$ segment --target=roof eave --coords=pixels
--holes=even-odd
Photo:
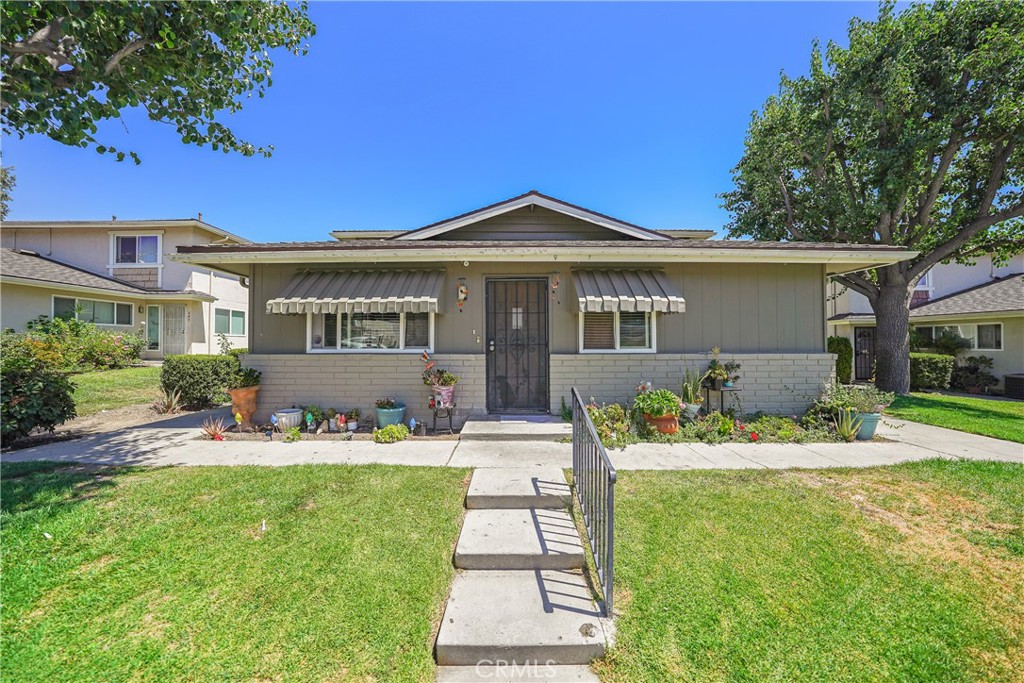
[[[206,231],[223,239],[229,239],[240,244],[253,244],[251,240],[240,236],[194,218],[185,218],[181,219],[150,219],[103,221],[3,221],[3,227],[10,229],[59,229],[70,228],[93,229],[103,229],[113,231],[154,229],[164,227],[190,227]]]

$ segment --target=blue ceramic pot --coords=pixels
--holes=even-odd
[[[406,405],[399,403],[396,408],[390,409],[376,408],[377,421],[378,427],[384,427],[390,425],[403,423],[403,421]]]

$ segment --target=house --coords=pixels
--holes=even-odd
[[[492,413],[558,413],[572,386],[598,401],[622,401],[632,396],[640,380],[678,390],[685,368],[705,369],[712,346],[742,364],[739,396],[745,411],[794,412],[807,408],[834,374],[834,356],[826,352],[824,305],[826,276],[903,260],[914,253],[891,247],[830,244],[791,244],[711,240],[707,231],[655,231],[532,191],[516,197],[410,231],[332,232],[333,241],[180,246],[175,260],[249,279],[252,317],[245,364],[263,372],[258,419],[276,409],[315,402],[325,407],[369,409],[376,398],[394,396],[408,405],[407,416],[423,421],[430,391],[421,381],[424,354],[461,377],[456,394],[458,422],[470,415]]]
[[[919,282],[912,296],[910,318],[911,326],[927,338],[948,329],[971,341],[975,353],[993,358],[993,373],[999,378],[1001,388],[1004,375],[1024,372],[1024,252],[1013,257],[1004,265],[994,265],[990,257],[983,257],[972,265],[941,263],[929,270]],[[869,380],[873,375],[875,318],[869,303],[863,295],[846,289],[837,283],[831,283],[828,307],[829,334],[848,337],[854,345],[854,379]]]
[[[193,218],[173,220],[93,221],[4,221],[0,264],[0,327],[20,331],[37,316],[74,316],[105,328],[139,333],[149,341],[143,358],[156,359],[173,354],[219,352],[217,334],[224,333],[234,347],[244,346],[248,327],[249,294],[241,278],[165,258],[179,247],[208,244],[245,245],[250,241]]]

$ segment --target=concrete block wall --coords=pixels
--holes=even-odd
[[[573,385],[578,388],[584,400],[595,399],[598,403],[627,402],[635,395],[635,388],[640,382],[651,381],[654,388],[667,388],[679,394],[682,379],[686,370],[704,372],[711,356],[704,354],[552,354],[550,362],[551,408],[553,415],[558,413],[561,396],[568,402]],[[836,355],[827,353],[795,354],[723,354],[719,356],[722,362],[733,360],[741,364],[737,386],[741,390],[740,399],[743,412],[748,414],[760,411],[772,414],[799,414],[805,411],[820,394],[824,385],[833,380]],[[712,400],[717,406],[717,399],[712,393]]]
[[[429,425],[432,418],[428,405],[431,388],[422,383],[423,364],[419,354],[248,354],[243,357],[243,365],[263,372],[256,420],[265,421],[274,410],[316,403],[322,407],[348,411],[358,406],[364,417],[374,414],[374,400],[392,396],[406,404],[405,422],[411,417]],[[486,413],[485,356],[478,354],[439,354],[431,357],[440,366],[450,370],[461,378],[455,393],[455,426],[460,427],[469,415]]]

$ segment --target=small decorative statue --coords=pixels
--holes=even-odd
[[[469,291],[468,286],[465,279],[461,278],[458,280],[457,299],[457,306],[460,313],[463,312],[463,308],[466,300],[468,299]]]

